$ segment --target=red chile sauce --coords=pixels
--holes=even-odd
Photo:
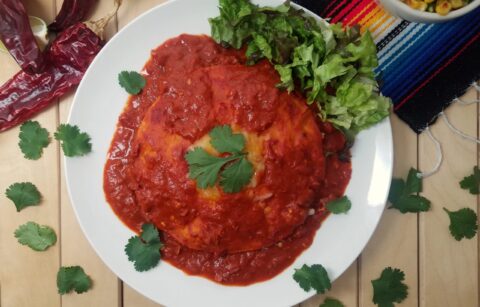
[[[290,236],[274,244],[257,250],[230,254],[189,249],[177,241],[166,232],[161,233],[165,245],[161,252],[164,260],[189,274],[202,276],[219,283],[227,285],[246,285],[270,279],[285,269],[306,249],[311,245],[316,232],[328,214],[324,207],[326,202],[342,196],[351,176],[351,164],[344,157],[349,157],[348,149],[345,155],[345,140],[343,134],[327,123],[317,122],[323,135],[323,151],[325,155],[325,174],[322,187],[317,193],[316,202],[313,206],[315,213],[307,217],[304,223],[297,227]],[[203,36],[182,35],[168,41],[153,51],[150,59],[144,67],[147,83],[141,94],[131,97],[119,119],[116,132],[113,138],[104,172],[104,189],[107,200],[118,217],[130,228],[138,233],[143,223],[150,222],[137,203],[136,195],[130,184],[128,167],[138,155],[138,149],[133,144],[134,137],[148,109],[161,95],[163,79],[180,78],[187,72],[191,72],[195,69],[215,65],[227,65],[244,63],[243,51],[224,48],[214,43],[209,37]],[[286,167],[283,171],[283,177],[294,179],[297,173]],[[183,131],[194,131],[198,127],[190,126],[183,121]],[[185,116],[185,110],[177,109],[179,117]],[[249,109],[244,112],[261,112],[261,110]],[[198,111],[197,116],[209,116]]]

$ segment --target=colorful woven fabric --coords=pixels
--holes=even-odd
[[[345,25],[359,24],[363,30],[369,29],[377,45],[379,60],[379,66],[376,71],[383,94],[392,98],[394,105],[394,110],[412,129],[418,133],[434,122],[438,114],[448,106],[454,98],[461,96],[472,83],[480,78],[480,7],[469,14],[449,22],[438,24],[422,24],[412,23],[392,16],[373,0],[295,0],[295,2],[313,11],[321,17],[330,19],[332,23],[341,22]]]

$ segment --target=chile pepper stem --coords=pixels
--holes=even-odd
[[[104,30],[106,26],[109,22],[117,13],[122,3],[122,0],[115,0],[114,3],[115,6],[113,10],[107,15],[99,19],[93,21],[89,21],[85,22],[86,25],[103,40],[104,38]]]

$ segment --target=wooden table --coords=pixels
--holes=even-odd
[[[45,151],[43,157],[36,162],[24,159],[17,145],[19,127],[0,134],[0,307],[54,307],[58,306],[95,307],[123,306],[128,307],[158,306],[130,288],[115,276],[101,261],[86,240],[76,220],[66,191],[63,172],[62,155],[57,142],[53,142]],[[365,249],[354,264],[335,282],[329,296],[338,298],[347,306],[373,306],[371,280],[377,278],[384,267],[391,266],[402,269],[406,274],[406,282],[409,287],[409,296],[400,306],[445,307],[479,307],[479,241],[477,236],[470,240],[456,241],[448,234],[448,218],[441,208],[445,206],[451,209],[469,207],[477,212],[478,198],[467,193],[459,188],[458,182],[478,164],[478,146],[454,136],[441,121],[431,130],[443,144],[444,160],[440,172],[424,181],[424,196],[432,200],[432,209],[426,214],[401,214],[395,210],[386,210],[374,235]],[[417,167],[424,171],[430,169],[435,161],[434,146],[425,135],[417,136],[403,123],[392,115],[395,146],[395,176],[405,177],[410,167]],[[35,252],[17,243],[13,233],[16,228],[29,220],[54,227],[59,237],[57,244],[44,252]],[[92,278],[95,284],[89,292],[82,294],[57,295],[56,274],[60,266],[81,265]],[[43,196],[42,204],[17,213],[10,201],[5,198],[3,191],[13,182],[30,181],[37,185]],[[121,9],[107,30],[107,37],[111,36],[136,16],[163,1],[160,0],[125,0]],[[454,125],[470,135],[478,136],[479,112],[476,104],[468,106],[455,105],[448,109],[447,113]],[[68,96],[35,118],[52,133],[60,123],[66,122],[72,96]],[[29,13],[50,22],[60,7],[62,0],[26,0]],[[0,54],[0,82],[2,83],[13,75],[19,68],[7,54]],[[113,0],[101,0],[94,17],[103,16],[113,8]],[[324,296],[316,296],[299,305],[303,307],[317,307],[323,300]],[[480,98],[472,89],[466,96],[470,99]]]

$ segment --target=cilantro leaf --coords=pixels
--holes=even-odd
[[[328,202],[326,206],[327,210],[334,214],[336,214],[347,213],[351,208],[351,202],[347,196],[343,196],[343,197]]]
[[[203,148],[197,147],[192,150],[186,153],[185,158],[189,165],[189,179],[197,179],[197,184],[199,188],[203,189],[214,186],[217,180],[220,171],[223,166],[227,163],[238,158],[238,156],[222,157],[217,157],[207,153]]]
[[[392,178],[391,187],[389,192],[388,199],[391,203],[390,207],[398,210],[402,213],[412,212],[410,213],[424,212],[430,210],[430,201],[424,197],[416,194],[422,191],[422,179],[418,176],[419,172],[415,169],[411,168],[407,177],[406,183],[403,179],[397,178]]]
[[[299,284],[301,288],[308,292],[312,287],[318,293],[324,293],[331,288],[331,283],[329,278],[327,272],[323,266],[319,264],[315,264],[311,266],[305,264],[299,269],[295,269],[295,272],[293,276],[294,280]]]
[[[245,186],[249,183],[253,175],[254,171],[253,166],[250,161],[249,162],[245,155],[239,159],[232,163],[227,166],[222,173],[221,176],[220,184],[223,190],[227,193],[234,193],[238,192]]]
[[[132,236],[125,247],[125,251],[129,261],[134,262],[135,269],[140,272],[149,270],[157,265],[161,257],[160,250],[163,246],[162,242],[160,240],[159,233],[156,227],[152,224],[144,224],[142,227],[142,232],[140,236]]]
[[[122,71],[118,76],[118,81],[121,87],[122,87],[130,94],[135,95],[141,92],[141,91],[144,87],[146,84],[146,79],[140,74],[134,71]]]
[[[56,243],[57,237],[53,229],[47,226],[41,226],[34,222],[28,222],[20,226],[15,230],[14,234],[20,244],[29,246],[32,249],[36,251],[43,251]]]
[[[454,238],[458,241],[464,238],[470,239],[474,237],[478,229],[477,218],[476,212],[469,208],[463,208],[457,211],[450,211],[444,207],[443,209],[448,215],[450,220],[450,224],[449,226],[450,232]]]
[[[377,304],[380,307],[392,307],[395,305],[392,303],[400,303],[407,297],[408,293],[408,287],[403,282],[405,275],[401,270],[394,268],[388,267],[383,270],[380,277],[376,280],[372,280],[372,284],[374,292],[373,299],[373,303]]]
[[[91,152],[91,146],[92,148],[90,136],[86,132],[81,132],[77,125],[72,126],[68,124],[61,124],[57,129],[54,135],[55,139],[61,141],[61,146],[66,157],[82,156],[90,152]]]
[[[26,121],[21,125],[20,129],[19,138],[20,140],[18,144],[23,154],[26,159],[34,160],[38,160],[41,156],[44,148],[48,146],[50,142],[49,134],[47,130],[41,127],[37,121]]]
[[[89,290],[92,286],[92,282],[90,278],[84,271],[80,266],[73,266],[69,267],[61,267],[57,274],[57,285],[58,293],[62,295],[71,292],[73,289],[77,294],[83,293]]]
[[[34,206],[39,204],[41,199],[41,195],[36,186],[29,182],[25,182],[21,183],[14,183],[7,189],[5,193],[8,198],[13,201],[15,205],[18,212],[25,208],[29,206]]]
[[[419,178],[419,171],[413,168],[412,167],[409,171],[405,187],[405,193],[409,194],[418,193],[422,192],[422,181],[420,176]]]
[[[231,127],[227,125],[222,126],[217,126],[212,129],[209,134],[211,138],[210,142],[217,151],[224,154],[229,153],[230,155],[221,157],[215,156],[209,153],[202,148],[198,147],[188,151],[185,155],[189,168],[189,179],[195,179],[198,187],[204,189],[214,186],[220,176],[220,185],[225,193],[234,193],[238,192],[249,183],[253,175],[254,171],[252,163],[246,158],[246,153],[242,152],[245,146],[245,137],[241,134],[233,134]]]
[[[343,302],[342,304],[339,300],[331,298],[326,298],[322,304],[318,307],[344,307]]]
[[[233,134],[231,127],[227,125],[217,126],[212,129],[209,133],[211,139],[210,144],[220,153],[236,153],[240,152],[244,149],[245,145],[245,137],[241,134]]]
[[[473,174],[464,178],[461,182],[460,180],[460,186],[462,189],[469,190],[470,193],[475,195],[480,194],[480,188],[479,190],[480,182],[480,170],[478,166],[474,166],[473,170]]]
[[[430,208],[430,201],[423,196],[415,195],[408,195],[402,197],[390,207],[398,210],[402,213],[406,213],[408,212],[412,213],[421,212],[427,212]]]

